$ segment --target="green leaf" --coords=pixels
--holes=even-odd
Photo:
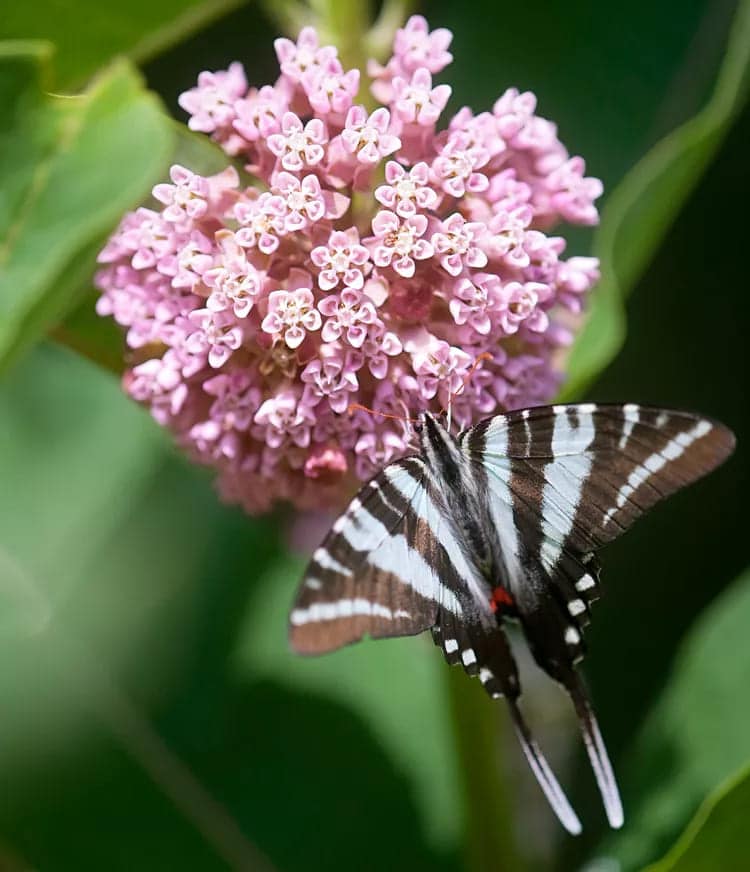
[[[90,0],[63,3],[52,0],[40,0],[34,3],[17,3],[5,4],[0,22],[0,39],[31,39],[48,40],[56,45],[57,53],[55,87],[63,91],[79,87],[117,55],[126,54],[134,61],[145,61],[240,5],[241,0],[162,0],[156,3],[145,0],[138,0],[117,6]]]
[[[124,342],[122,330],[112,319],[98,316],[95,307],[99,294],[91,287],[94,261],[103,244],[103,239],[97,239],[88,258],[83,260],[84,268],[68,277],[71,284],[71,297],[79,302],[63,321],[54,327],[51,336],[62,345],[73,350],[106,369],[118,374],[122,373],[125,363],[123,352]],[[207,137],[190,131],[185,125],[169,120],[168,123],[174,134],[174,148],[162,169],[161,178],[166,179],[169,165],[176,163],[186,166],[207,176],[220,172],[227,167],[228,160],[224,152]]]
[[[594,253],[602,262],[602,278],[593,295],[589,316],[573,347],[567,366],[569,375],[562,398],[576,398],[612,359],[622,345],[625,335],[624,299],[634,287],[660,245],[673,221],[697,183],[747,99],[750,86],[750,1],[742,0],[737,9],[724,59],[711,99],[701,112],[663,139],[630,171],[608,198],[594,244]]]
[[[750,765],[736,776],[725,783],[706,799],[676,844],[662,860],[649,866],[645,872],[702,872],[709,869],[742,869],[747,861],[747,815],[750,808]]]
[[[261,580],[242,627],[235,657],[237,675],[273,680],[286,687],[345,706],[363,719],[398,770],[407,776],[419,810],[421,828],[436,851],[445,851],[458,843],[461,821],[461,796],[451,726],[444,713],[450,704],[446,691],[445,666],[425,637],[392,639],[382,642],[369,640],[320,658],[302,658],[290,652],[283,627],[287,625],[289,608],[305,562],[290,557],[269,568]]]
[[[156,872],[173,862],[183,870],[264,869],[234,822],[154,726],[143,702],[157,698],[183,674],[190,676],[196,649],[214,677],[210,683],[195,682],[215,696],[225,651],[211,641],[228,633],[221,606],[228,589],[223,575],[234,559],[243,562],[273,550],[274,538],[265,524],[254,524],[218,505],[203,476],[168,458],[164,439],[151,419],[116,388],[110,376],[62,349],[43,346],[27,357],[0,386],[0,697],[7,709],[0,725],[0,775],[7,789],[0,801],[2,839],[34,868],[94,870],[112,866],[107,858],[117,854],[119,866]],[[119,686],[125,673],[128,693]]]
[[[750,624],[750,573],[749,569],[703,614],[676,654],[673,674],[661,698],[649,714],[642,730],[619,768],[626,812],[626,825],[619,833],[608,835],[597,854],[616,858],[625,870],[636,869],[665,851],[703,800],[716,787],[750,761],[750,698],[747,692],[747,678],[750,673],[750,649],[747,644],[747,629]]]
[[[385,869],[396,851],[404,866],[417,872],[447,872],[446,851],[428,846],[417,802],[444,807],[445,832],[438,830],[432,841],[450,842],[455,823],[450,729],[441,716],[441,664],[427,645],[415,661],[403,651],[384,663],[399,667],[391,688],[382,684],[382,645],[368,672],[349,668],[320,682],[280,680],[288,660],[300,668],[316,665],[286,653],[286,610],[296,568],[281,560],[274,525],[220,506],[202,471],[171,458],[148,415],[115,389],[111,377],[61,349],[42,346],[23,360],[0,389],[0,546],[49,605],[43,623],[20,622],[16,632],[0,635],[0,696],[6,708],[0,724],[0,827],[4,840],[34,868],[94,871],[111,866],[107,859],[116,854],[120,868],[152,872],[173,866],[186,870],[261,869],[250,846],[253,842],[286,872],[314,872],[345,867],[374,833],[389,834],[370,845],[356,865],[365,872]],[[242,670],[234,646],[251,598],[250,626],[267,656]],[[18,590],[22,580],[6,574],[7,561],[0,563],[2,607],[35,616]],[[309,848],[334,819],[339,833],[311,856]],[[350,693],[329,694],[329,685],[344,683]],[[289,567],[286,583],[268,564]],[[282,584],[258,591],[259,580]],[[380,711],[373,728],[368,713]],[[270,662],[278,652],[285,665]]]
[[[0,370],[67,313],[80,299],[80,291],[93,271],[95,256],[106,234],[125,210],[139,202],[162,174],[173,147],[173,132],[155,97],[144,90],[140,77],[123,61],[113,65],[82,97],[58,98],[45,93],[50,49],[46,44],[8,43],[0,44],[0,112],[4,120],[0,146]]]

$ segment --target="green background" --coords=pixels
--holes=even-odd
[[[727,2],[501,4],[430,2],[420,6],[432,25],[453,29],[455,62],[441,77],[454,86],[453,107],[485,108],[510,84],[537,92],[541,114],[558,121],[562,138],[607,185],[602,231],[576,233],[570,246],[605,258],[599,333],[576,353],[572,392],[575,399],[648,402],[697,409],[727,422],[738,434],[738,452],[724,468],[659,509],[603,554],[605,598],[596,606],[585,670],[623,793],[627,826],[609,834],[562,695],[544,680],[529,681],[531,715],[585,826],[582,839],[568,839],[558,830],[500,717],[472,684],[455,680],[424,638],[367,644],[315,661],[296,660],[286,650],[284,621],[303,561],[288,550],[289,516],[252,519],[219,504],[207,474],[186,464],[147,415],[121,395],[115,377],[62,345],[67,343],[114,365],[121,338],[90,317],[91,257],[122,211],[137,204],[174,158],[208,166],[217,156],[165,121],[165,110],[184,121],[175,99],[201,72],[241,60],[257,85],[276,77],[272,40],[279,30],[258,5],[194,3],[107,5],[80,2],[15,4],[0,19],[1,39],[48,39],[54,46],[39,88],[30,59],[17,44],[0,56],[0,97],[8,124],[0,136],[0,747],[0,870],[323,870],[578,869],[610,857],[624,870],[642,868],[668,852],[700,807],[698,816],[658,870],[750,867],[741,821],[749,813],[746,768],[750,758],[750,578],[747,574],[747,293],[746,242],[750,119],[739,83],[730,109],[719,103],[706,132],[679,127],[701,111],[714,91],[733,22],[745,7]],[[592,381],[623,335],[619,299],[628,291],[627,336],[612,363]],[[100,72],[121,52],[137,64],[153,97],[124,62]],[[97,75],[85,105],[49,95],[75,93]],[[641,159],[656,154],[663,171],[659,188]],[[33,185],[42,185],[44,196],[27,209]],[[699,159],[679,157],[690,142]],[[669,150],[656,145],[674,130]],[[50,328],[60,342],[39,341]]]

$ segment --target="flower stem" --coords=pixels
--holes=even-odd
[[[372,57],[382,63],[386,60],[397,29],[403,25],[408,15],[417,4],[414,0],[384,0],[378,17],[368,33],[365,50],[368,57]]]
[[[363,70],[366,65],[364,42],[372,20],[372,7],[371,0],[309,0],[321,39],[324,43],[329,42],[338,48],[340,58],[345,69],[356,67]]]
[[[262,0],[262,5],[269,19],[274,22],[287,37],[295,39],[303,26],[313,24],[312,14],[307,5],[299,0]]]
[[[500,717],[501,712],[486,696],[477,682],[472,682],[458,669],[448,669],[447,674],[448,693],[455,735],[458,763],[464,791],[464,839],[465,867],[468,872],[517,872],[524,867],[518,852],[513,831],[513,808],[502,766],[501,749],[505,720]]]

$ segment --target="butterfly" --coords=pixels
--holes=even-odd
[[[477,677],[491,698],[504,698],[527,760],[558,819],[572,835],[581,832],[581,824],[532,735],[519,707],[520,677],[505,631],[509,621],[518,622],[536,663],[569,693],[610,825],[617,829],[624,821],[618,788],[597,721],[578,669],[585,652],[583,636],[593,602],[599,597],[599,549],[619,536],[653,504],[711,471],[732,453],[735,436],[722,424],[691,413],[634,405],[586,404],[529,408],[489,418],[455,436],[436,414],[422,413],[414,427],[420,450],[386,466],[362,487],[312,556],[290,615],[290,646],[300,654],[321,654],[369,636],[376,638],[418,634],[429,630],[448,663],[462,666],[468,675]]]

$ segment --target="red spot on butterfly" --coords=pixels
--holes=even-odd
[[[504,609],[504,607],[511,608],[515,606],[514,600],[511,594],[500,585],[493,590],[490,602],[490,606],[493,612]]]

